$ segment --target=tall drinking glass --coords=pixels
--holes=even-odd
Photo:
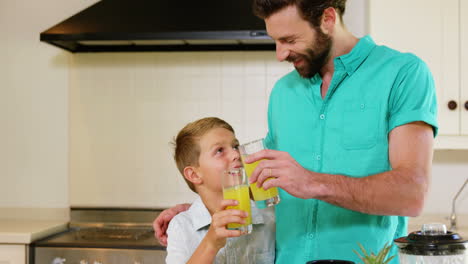
[[[262,208],[275,205],[279,203],[280,199],[277,187],[273,187],[266,190],[262,188],[257,187],[256,182],[249,185],[254,199],[259,207]],[[245,157],[261,150],[265,149],[263,139],[259,139],[242,145],[239,148],[242,160],[248,179],[261,160],[248,164],[244,162]]]
[[[238,201],[238,205],[234,206],[228,206],[227,209],[235,209],[244,211],[248,213],[248,215],[245,219],[245,224],[233,223],[229,223],[227,226],[228,229],[236,230],[240,230],[244,234],[250,234],[252,230],[251,210],[250,203],[250,199],[248,182],[247,177],[243,168],[238,168],[224,171],[222,176],[223,194],[224,199],[232,199]]]

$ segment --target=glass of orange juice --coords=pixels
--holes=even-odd
[[[280,199],[277,187],[273,187],[266,190],[262,188],[257,187],[256,183],[250,184],[250,189],[258,207],[263,208],[275,205],[279,203]],[[253,163],[248,164],[244,162],[245,157],[249,155],[259,151],[265,149],[264,143],[264,139],[259,139],[254,141],[243,144],[239,148],[241,157],[248,179],[257,166],[262,160],[257,161]]]
[[[250,202],[249,187],[247,177],[243,168],[237,168],[225,171],[224,171],[222,176],[223,196],[224,199],[230,199],[238,201],[238,205],[234,206],[228,206],[227,209],[235,209],[244,211],[248,213],[248,215],[245,219],[245,224],[233,223],[229,223],[227,226],[228,229],[236,230],[240,230],[244,234],[250,234],[252,230],[252,223]]]

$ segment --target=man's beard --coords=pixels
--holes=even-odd
[[[294,66],[300,75],[304,78],[311,78],[317,74],[320,70],[327,62],[329,58],[331,50],[332,44],[332,40],[329,36],[322,32],[320,27],[315,28],[317,33],[317,37],[315,41],[315,45],[312,45],[305,50],[306,54],[299,54],[295,53],[290,55],[286,60],[292,62],[299,60],[303,60],[305,62],[300,66]]]

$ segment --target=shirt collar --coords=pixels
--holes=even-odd
[[[376,46],[375,42],[373,40],[370,36],[362,37],[349,53],[343,55],[335,58],[334,61],[335,70],[344,70],[350,75],[354,73],[359,67],[367,58],[371,52]]]
[[[208,210],[204,204],[203,203],[200,197],[197,197],[188,210],[188,212],[193,222],[193,228],[197,231],[207,226],[211,223],[211,216]]]
[[[190,216],[192,220],[194,230],[197,231],[210,225],[211,223],[211,215],[199,196],[195,200],[190,207],[187,212]],[[255,207],[254,202],[251,201],[251,205],[252,221],[253,224],[264,224],[265,220],[262,214],[259,209]]]

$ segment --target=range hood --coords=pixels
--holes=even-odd
[[[275,50],[274,41],[267,35],[263,21],[252,14],[252,0],[205,0],[201,1],[183,0],[102,0],[54,26],[40,34],[40,40],[72,52],[104,52],[127,51],[196,51],[219,50]]]

